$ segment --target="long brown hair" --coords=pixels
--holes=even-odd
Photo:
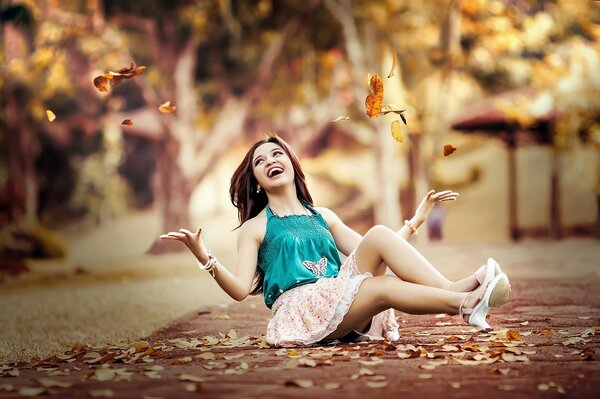
[[[305,176],[298,159],[291,147],[282,139],[276,136],[272,136],[257,142],[251,147],[234,173],[231,179],[230,190],[230,198],[232,203],[238,210],[239,227],[248,220],[256,216],[264,209],[268,202],[267,196],[264,190],[256,191],[258,184],[253,172],[253,167],[252,160],[255,150],[262,145],[268,143],[272,143],[276,144],[282,148],[290,159],[294,172],[294,179],[297,197],[313,206],[313,201],[306,184]],[[257,266],[255,277],[255,281],[250,294],[255,295],[260,294],[263,290],[264,272]]]

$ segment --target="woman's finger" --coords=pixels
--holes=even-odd
[[[193,234],[192,232],[186,229],[182,228],[183,229],[178,230],[182,233],[186,235],[191,237]]]
[[[179,238],[166,235],[161,235],[160,238],[166,240],[173,240],[182,241]]]
[[[166,235],[170,237],[174,237],[183,238],[187,236],[183,233],[177,232],[171,232]]]

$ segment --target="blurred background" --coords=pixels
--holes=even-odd
[[[203,227],[206,243],[228,268],[234,266],[237,213],[228,196],[231,175],[252,143],[274,132],[289,142],[301,159],[315,203],[334,209],[347,224],[363,233],[376,222],[398,229],[429,189],[459,191],[460,200],[435,208],[414,242],[417,246],[459,251],[486,248],[501,254],[515,247],[515,257],[541,249],[572,247],[579,253],[598,254],[600,231],[600,2],[580,0],[437,0],[433,1],[385,0],[134,1],[98,0],[4,0],[1,7],[0,194],[0,288],[4,293],[3,315],[14,315],[16,328],[5,330],[1,355],[42,353],[22,345],[56,333],[65,342],[96,337],[86,326],[144,324],[100,338],[107,340],[148,334],[154,328],[203,303],[225,300],[222,293],[196,273],[190,254],[173,254],[184,247],[156,241],[159,234],[175,229]],[[364,101],[369,92],[369,75],[378,74],[384,82],[384,102],[406,110],[407,125],[401,124],[402,142],[394,140],[390,129],[398,114],[367,118]],[[57,315],[51,325],[32,329],[27,320],[40,320],[60,308],[49,305],[58,293],[62,302],[78,303],[84,315],[77,329]],[[146,67],[141,76],[124,80],[101,93],[94,84],[94,78],[133,64]],[[177,109],[171,113],[161,112],[158,107],[169,100]],[[115,318],[115,308],[130,309],[122,319]],[[457,151],[445,157],[443,146],[452,144]],[[198,292],[198,284],[206,284],[206,291]]]

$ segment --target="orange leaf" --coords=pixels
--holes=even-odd
[[[96,88],[101,92],[108,92],[109,90],[109,80],[104,76],[102,75],[95,77],[93,82]]]
[[[383,96],[384,92],[382,80],[378,75],[373,75],[370,80],[370,94],[366,97],[365,101],[366,113],[371,119],[381,114],[381,110],[383,103]]]
[[[457,148],[453,146],[450,144],[446,144],[447,145],[444,145],[443,153],[444,151],[444,156],[448,156],[455,152]]]
[[[118,69],[116,72],[110,71],[108,73],[97,76],[94,80],[94,84],[99,91],[108,93],[110,86],[115,86],[120,83],[124,79],[133,79],[138,77],[142,75],[142,71],[147,68],[143,66],[136,67],[133,61],[130,66]]]
[[[171,105],[170,101],[168,101],[163,104],[159,106],[159,111],[165,113],[172,113],[176,110],[176,106],[175,105]]]
[[[133,121],[129,119],[124,119],[126,120],[123,120],[121,124],[127,126],[132,126],[134,125]]]
[[[46,110],[47,117],[50,122],[53,122],[56,118],[55,114],[50,110]]]
[[[404,139],[403,140],[402,130],[401,132],[400,121],[396,120],[392,122],[391,127],[391,132],[392,136],[398,143],[402,143]]]
[[[521,338],[518,332],[514,330],[508,330],[506,333],[506,339],[509,341],[521,341]]]

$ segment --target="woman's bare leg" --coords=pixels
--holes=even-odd
[[[427,259],[405,240],[390,229],[384,226],[378,225],[370,229],[365,235],[359,244],[355,253],[357,266],[362,273],[369,272],[375,276],[379,276],[385,273],[386,264],[396,276],[405,281],[426,286],[447,289],[458,292],[470,292],[480,284],[474,276],[469,276],[461,280],[453,282],[444,277]]]
[[[377,314],[389,308],[412,314],[433,314],[440,313],[457,314],[464,300],[466,307],[471,307],[477,302],[477,297],[466,293],[455,292],[433,287],[416,284],[403,281],[395,276],[384,275],[365,279],[362,283],[356,295],[348,312],[336,330],[326,338],[340,338],[353,329],[361,331],[365,328],[371,318]]]

